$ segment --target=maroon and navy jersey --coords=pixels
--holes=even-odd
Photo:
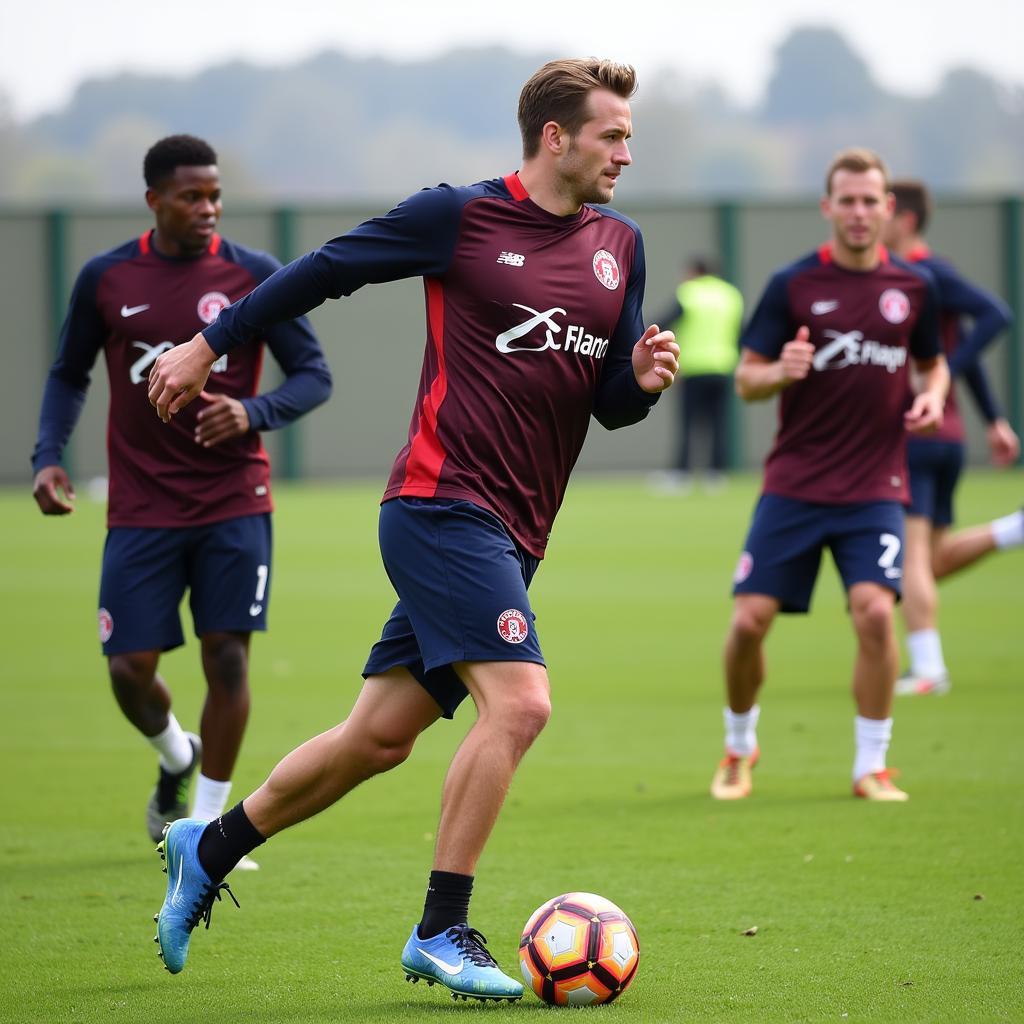
[[[571,471],[581,449],[592,413],[609,430],[642,419],[658,397],[640,389],[632,369],[631,351],[643,332],[641,311],[645,274],[642,240],[637,224],[608,208],[585,206],[573,216],[557,217],[533,203],[516,174],[464,187],[443,185],[416,193],[385,216],[369,221],[289,265],[219,317],[203,335],[216,353],[224,352],[270,323],[305,312],[329,298],[350,294],[363,285],[416,276],[424,277],[427,327],[426,350],[407,442],[394,464],[383,500],[404,496],[470,500],[497,515],[528,552],[542,556]],[[370,339],[386,360],[389,338]]]
[[[915,441],[950,441],[962,443],[965,438],[963,420],[957,403],[956,380],[961,376],[971,391],[979,410],[989,424],[1001,415],[978,356],[1012,321],[1012,315],[1008,307],[994,296],[969,282],[946,260],[932,254],[928,246],[920,246],[907,255],[908,261],[927,268],[936,282],[940,304],[939,325],[941,342],[954,380],[947,399],[942,427],[936,433],[914,437]],[[965,328],[964,317],[971,321],[970,329]]]
[[[816,351],[808,378],[791,384],[780,393],[777,437],[765,465],[764,491],[804,501],[837,504],[882,500],[908,501],[903,414],[910,406],[909,358],[928,360],[940,354],[937,327],[938,299],[929,273],[881,252],[880,264],[871,271],[847,270],[834,263],[829,245],[774,273],[741,339],[741,345],[774,361],[801,326],[807,326]]]
[[[272,511],[268,461],[258,431],[281,427],[327,399],[332,381],[323,353],[306,320],[291,321],[269,329],[215,363],[205,390],[238,398],[246,408],[252,429],[245,435],[204,449],[194,441],[196,418],[204,403],[200,397],[165,425],[155,415],[148,401],[147,374],[159,354],[188,340],[217,317],[220,310],[247,293],[281,265],[270,256],[214,236],[206,252],[196,258],[169,258],[153,249],[150,232],[86,262],[77,279],[62,332],[58,354],[45,386],[33,471],[58,463],[83,405],[96,355],[104,351],[110,386],[108,430],[109,526],[173,527],[198,525]],[[276,390],[257,396],[265,344],[287,376]]]

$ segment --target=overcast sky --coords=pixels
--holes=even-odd
[[[276,66],[327,48],[407,59],[436,55],[456,45],[502,44],[518,51],[607,56],[635,64],[641,76],[672,66],[689,79],[717,81],[742,103],[756,99],[766,80],[775,48],[796,24],[829,24],[839,29],[868,62],[879,82],[895,90],[918,94],[929,91],[950,67],[969,64],[1009,83],[1024,85],[1024,0],[848,0],[842,3],[816,0],[621,0],[615,4],[591,0],[513,0],[501,4],[470,0],[314,0],[178,0],[160,4],[137,0],[5,0],[0,6],[0,86],[20,121],[63,104],[82,79],[128,70],[183,74],[235,57]]]

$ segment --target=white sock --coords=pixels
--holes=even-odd
[[[224,810],[231,787],[231,781],[219,781],[211,779],[199,773],[194,790],[194,803],[190,817],[210,821],[220,816]]]
[[[995,520],[990,524],[995,544],[998,549],[1003,549],[1024,546],[1024,510],[1020,510]]]
[[[884,769],[886,765],[886,753],[890,744],[893,721],[891,717],[884,720],[874,720],[865,718],[858,715],[855,720],[856,757],[853,770],[853,779],[855,783],[867,775]]]
[[[948,673],[944,660],[940,635],[936,629],[925,629],[907,634],[906,643],[910,658],[910,670],[912,675],[933,680]]]
[[[167,728],[154,737],[147,737],[149,743],[160,753],[160,764],[167,771],[177,773],[184,771],[191,764],[193,756],[193,749],[187,736],[173,714],[169,712]]]
[[[755,704],[747,713],[735,713],[726,705],[723,713],[725,728],[725,745],[727,750],[734,754],[744,757],[748,757],[752,755],[757,747],[756,729],[760,711],[759,705]]]

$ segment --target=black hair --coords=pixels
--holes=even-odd
[[[202,139],[186,134],[179,134],[166,137],[155,143],[146,153],[143,165],[144,179],[148,187],[153,188],[157,187],[167,178],[173,175],[178,166],[211,166],[217,164],[217,155],[213,148]]]

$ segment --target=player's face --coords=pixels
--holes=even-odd
[[[880,170],[873,168],[862,172],[839,169],[833,174],[830,193],[822,199],[821,207],[824,215],[832,224],[834,242],[852,253],[863,253],[873,249],[879,244],[883,229],[891,217],[895,198],[886,191],[885,178]]]
[[[567,149],[559,164],[559,171],[566,191],[579,203],[607,203],[611,201],[618,177],[623,167],[633,162],[626,142],[631,136],[630,108],[626,100],[607,90],[597,89],[590,93],[587,100],[590,116],[577,135],[569,139]]]
[[[222,211],[221,191],[217,166],[177,166],[173,176],[166,179],[159,187],[148,189],[146,195],[148,205],[155,215],[157,247],[167,255],[178,256],[198,255],[208,247]]]

